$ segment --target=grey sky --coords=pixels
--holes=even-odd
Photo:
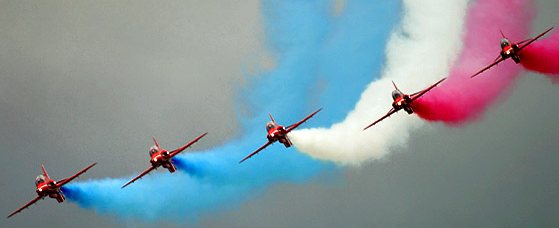
[[[170,149],[206,130],[211,134],[196,145],[196,149],[214,146],[240,134],[235,117],[233,102],[236,87],[244,83],[240,67],[257,68],[266,58],[261,42],[262,35],[258,1],[200,1],[182,1],[101,1],[0,1],[0,142],[5,157],[0,160],[1,192],[1,212],[7,214],[35,196],[33,182],[43,161],[52,176],[61,178],[96,160],[100,164],[86,174],[85,178],[120,177],[142,169],[152,133]],[[559,109],[559,88],[542,75],[525,74],[505,102],[491,109],[484,120],[464,128],[449,128],[436,124],[427,131],[418,131],[409,144],[409,149],[359,168],[350,168],[338,176],[325,175],[306,185],[277,185],[236,209],[203,216],[197,226],[291,226],[464,227],[555,227],[559,225],[559,167],[558,141],[559,125],[554,115]],[[45,200],[10,220],[2,219],[0,227],[28,227],[43,223],[55,227],[97,226],[114,227],[129,225],[78,207],[70,202],[59,206],[54,200]],[[559,21],[559,1],[541,0],[534,30],[539,31]]]
[[[1,208],[6,214],[34,197],[33,180],[40,171],[40,164],[44,162],[49,173],[56,178],[61,178],[94,161],[100,163],[83,177],[88,178],[119,177],[132,174],[145,168],[147,151],[153,134],[165,148],[174,148],[205,131],[210,131],[210,135],[195,145],[195,150],[217,145],[240,134],[232,103],[236,87],[242,85],[241,66],[254,66],[261,57],[261,27],[257,1],[243,1],[212,2],[204,1],[167,1],[163,3],[151,1],[0,1],[1,50],[0,57],[0,141],[7,158],[0,161],[2,179],[6,184],[2,185]],[[54,201],[46,200],[10,220],[1,219],[0,226],[29,226],[52,219],[49,223],[54,226],[74,227],[78,223],[86,223],[86,227],[102,223],[115,227],[121,224],[68,203],[58,206]]]

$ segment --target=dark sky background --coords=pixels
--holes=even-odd
[[[34,177],[40,173],[40,164],[44,163],[51,176],[60,179],[95,161],[100,163],[81,179],[127,176],[145,168],[147,151],[154,134],[165,147],[173,148],[205,131],[211,134],[195,145],[194,149],[210,148],[240,135],[234,111],[234,93],[247,79],[243,71],[253,72],[272,65],[262,46],[263,37],[258,1],[194,1],[117,1],[0,1],[0,139],[4,158],[0,160],[1,211],[6,215],[34,197]],[[434,124],[414,133],[408,147],[381,161],[375,161],[357,168],[348,168],[336,175],[326,174],[305,185],[278,184],[236,208],[203,216],[195,225],[215,227],[279,226],[316,227],[334,226],[387,227],[559,227],[559,123],[555,117],[559,107],[559,87],[542,75],[525,73],[503,103],[492,108],[483,120],[462,128],[448,128],[440,124]],[[2,219],[0,227],[28,227],[43,224],[52,227],[102,227],[143,226],[138,223],[127,223],[80,208],[70,202],[58,205],[55,200],[46,199],[10,219]],[[534,34],[559,22],[559,1],[540,0]]]

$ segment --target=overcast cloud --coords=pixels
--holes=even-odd
[[[84,178],[118,177],[132,174],[144,168],[147,151],[152,134],[170,149],[203,132],[210,131],[210,135],[195,145],[195,149],[209,148],[241,135],[236,121],[234,99],[235,91],[249,76],[242,71],[251,72],[274,65],[263,48],[261,18],[257,1],[201,1],[100,1],[0,1],[0,141],[4,158],[0,160],[1,191],[0,210],[7,214],[35,196],[33,181],[43,162],[53,177],[62,178],[94,161],[100,162]],[[338,175],[326,174],[305,185],[277,185],[234,210],[205,215],[196,226],[244,227],[295,226],[299,227],[352,226],[379,227],[559,227],[559,165],[559,122],[555,120],[559,107],[559,88],[541,75],[525,74],[504,103],[491,109],[484,120],[464,128],[449,128],[435,124],[411,137],[409,149],[359,168],[351,168]],[[70,202],[60,205],[48,198],[17,216],[0,222],[0,227],[29,227],[44,224],[54,227],[118,227],[129,225],[78,207]],[[534,30],[540,31],[559,22],[559,1],[540,0]]]

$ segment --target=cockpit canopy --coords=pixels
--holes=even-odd
[[[274,123],[270,121],[270,123],[269,121],[266,125],[266,130],[268,131],[276,126],[275,125]]]
[[[39,185],[41,183],[45,182],[45,177],[42,175],[38,175],[40,176],[37,176],[35,181],[35,185]]]
[[[500,42],[501,49],[502,48],[503,48],[511,45],[510,41],[506,38],[502,38]]]
[[[158,147],[154,145],[155,146],[150,147],[149,152],[150,155],[152,155],[158,151]]]
[[[392,98],[395,100],[398,98],[403,96],[401,92],[397,90],[394,90],[392,93]]]

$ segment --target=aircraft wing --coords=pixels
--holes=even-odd
[[[397,112],[394,108],[391,108],[387,114],[386,114],[382,117],[374,122],[363,129],[363,130],[367,130],[369,128],[373,126],[379,122],[383,120],[393,114]]]
[[[445,80],[446,80],[446,77],[443,78],[435,83],[429,87],[423,90],[410,95],[411,97],[411,102],[412,102],[420,97],[431,90],[437,86]]]
[[[311,118],[320,111],[321,111],[322,108],[321,108],[317,110],[306,117],[302,120],[298,122],[287,127],[286,132],[287,133],[288,133],[299,126],[306,121]]]
[[[480,74],[487,70],[489,70],[489,68],[493,67],[498,64],[502,62],[504,60],[506,60],[502,57],[501,56],[497,57],[497,60],[496,60],[488,66],[487,66],[474,74],[471,76],[469,77],[472,78],[479,75]]]
[[[529,41],[533,40],[533,38],[529,38],[529,39],[524,40],[517,43],[519,45],[523,44]]]
[[[66,184],[74,179],[78,177],[82,174],[84,173],[97,164],[96,162],[95,162],[72,176],[61,180],[56,182],[57,187],[60,187]]]
[[[203,137],[209,133],[206,132],[196,138],[190,142],[181,147],[174,150],[169,153],[170,157],[173,157],[184,150],[189,147],[193,144],[195,143]]]
[[[18,209],[7,216],[7,218],[9,218],[18,213],[27,208],[36,202],[43,197],[39,196],[37,196],[37,197],[30,201],[26,204]]]
[[[265,148],[273,143],[272,141],[268,141],[268,142],[253,152],[249,155],[242,159],[239,163],[241,163],[250,158],[254,155],[258,153]]]
[[[519,46],[519,50],[521,50],[529,45],[535,41],[540,38],[553,29],[553,27],[550,28],[533,38],[524,43],[520,48]],[[522,43],[525,41],[521,42]]]
[[[505,60],[505,59],[500,56],[493,62],[493,63],[489,65],[477,72],[471,76],[469,77],[472,78],[473,78],[485,71],[496,65]]]
[[[151,167],[147,169],[137,176],[122,186],[121,188],[123,188],[127,186],[132,183],[141,178],[156,168],[152,166]]]

